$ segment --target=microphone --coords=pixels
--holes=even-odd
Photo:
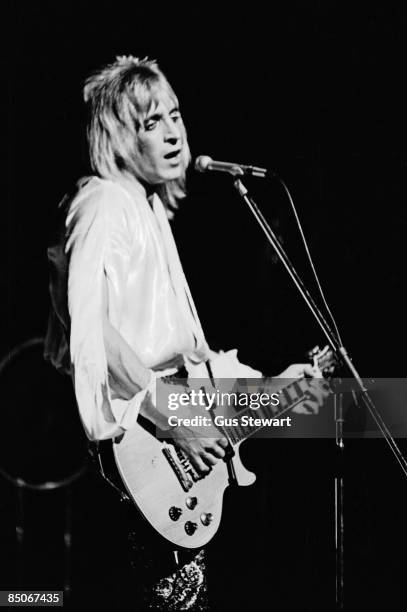
[[[236,163],[217,161],[213,160],[210,156],[202,155],[196,158],[195,163],[195,169],[200,172],[211,171],[227,172],[235,176],[250,175],[262,178],[266,177],[267,169],[254,166],[240,164]]]

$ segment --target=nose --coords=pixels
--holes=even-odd
[[[166,128],[165,137],[166,141],[172,144],[176,144],[181,138],[181,132],[180,128],[179,123],[174,121],[170,116],[166,123]]]

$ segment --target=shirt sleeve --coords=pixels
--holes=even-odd
[[[103,335],[103,313],[102,309],[103,283],[107,281],[108,295],[108,316],[111,323],[118,329],[119,320],[129,267],[130,256],[133,240],[137,239],[137,233],[131,225],[128,213],[128,196],[121,188],[113,183],[94,180],[87,184],[70,205],[66,220],[67,239],[65,250],[69,261],[68,276],[68,305],[71,325],[70,348],[75,392],[80,414],[86,433],[90,439],[101,439],[113,437],[136,421],[140,405],[149,389],[150,385],[129,400],[117,399],[112,400],[108,383],[108,367]]]
[[[215,378],[262,378],[262,373],[248,365],[240,362],[237,356],[238,349],[232,349],[226,352],[222,351],[218,353],[211,350],[210,353],[210,361],[212,370]]]
[[[232,382],[239,378],[251,378],[260,379],[264,375],[259,371],[254,369],[250,366],[240,362],[237,356],[238,349],[233,349],[226,351],[222,351],[216,352],[210,349],[208,359],[211,372],[216,383],[228,378]],[[205,361],[195,365],[190,362],[185,365],[187,366],[189,377],[194,379],[207,378],[208,372]]]

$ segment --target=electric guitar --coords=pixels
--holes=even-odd
[[[197,548],[207,544],[218,530],[221,521],[224,490],[232,481],[243,487],[252,484],[256,478],[254,474],[245,469],[239,457],[239,447],[242,442],[260,429],[259,417],[278,418],[306,399],[309,392],[309,379],[303,378],[291,382],[278,390],[279,406],[268,405],[256,410],[249,407],[234,414],[237,422],[222,429],[222,433],[229,439],[231,453],[224,460],[220,460],[204,475],[195,470],[181,449],[154,436],[155,427],[140,415],[137,425],[113,441],[113,454],[120,479],[118,483],[123,497],[130,498],[136,505],[138,509],[159,534],[178,547]],[[317,348],[310,355],[323,372],[332,371],[335,361],[332,352],[326,347],[321,351]],[[107,477],[103,460],[99,455],[103,475]]]

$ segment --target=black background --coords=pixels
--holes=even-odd
[[[288,2],[227,6],[196,3],[184,9],[174,4],[142,6],[129,2],[76,2],[13,3],[5,29],[9,42],[3,65],[9,86],[5,93],[6,169],[1,243],[3,354],[45,331],[48,310],[46,249],[51,237],[57,203],[83,170],[81,85],[88,72],[123,54],[156,57],[178,95],[193,154],[263,166],[275,170],[291,189],[327,299],[360,374],[373,377],[404,376],[405,335],[404,247],[406,228],[407,165],[405,72],[407,19],[403,3]],[[258,602],[267,596],[271,608],[334,609],[333,499],[334,443],[303,441],[270,444],[262,440],[246,444],[247,461],[260,476],[252,494],[231,505],[226,527],[212,546],[214,592],[232,606],[231,590],[238,590],[238,601]],[[226,175],[199,175],[189,172],[189,195],[176,214],[174,229],[184,267],[209,342],[215,349],[238,347],[241,360],[272,374],[294,361],[303,360],[306,349],[325,340]],[[385,602],[393,610],[402,594],[402,557],[404,553],[405,480],[384,442],[349,444],[346,465],[347,521],[346,593],[348,609]],[[115,500],[94,477],[86,476],[74,488],[73,602],[90,595],[92,586],[109,608],[119,579],[120,537],[100,506],[107,506],[117,521]],[[40,404],[51,413],[61,436],[66,417],[54,395],[63,383],[35,360],[22,364],[12,383],[6,381],[4,430],[8,440],[18,438],[25,467],[36,453],[27,444],[27,422],[34,427],[40,392],[31,392],[42,375],[50,377]],[[34,494],[26,510],[33,540],[26,550],[25,586],[62,586],[62,553],[57,543],[65,503],[63,493]],[[278,181],[262,182],[248,179],[247,185],[278,232],[309,288],[315,290],[288,202]],[[14,488],[4,482],[3,510],[5,578],[2,588],[15,587]],[[62,436],[63,453],[52,455],[55,470],[69,467]],[[41,463],[43,481],[56,476]],[[20,410],[16,434],[15,409],[23,405],[31,416]],[[19,471],[9,458],[8,471]],[[105,567],[99,559],[105,554],[110,560]]]

